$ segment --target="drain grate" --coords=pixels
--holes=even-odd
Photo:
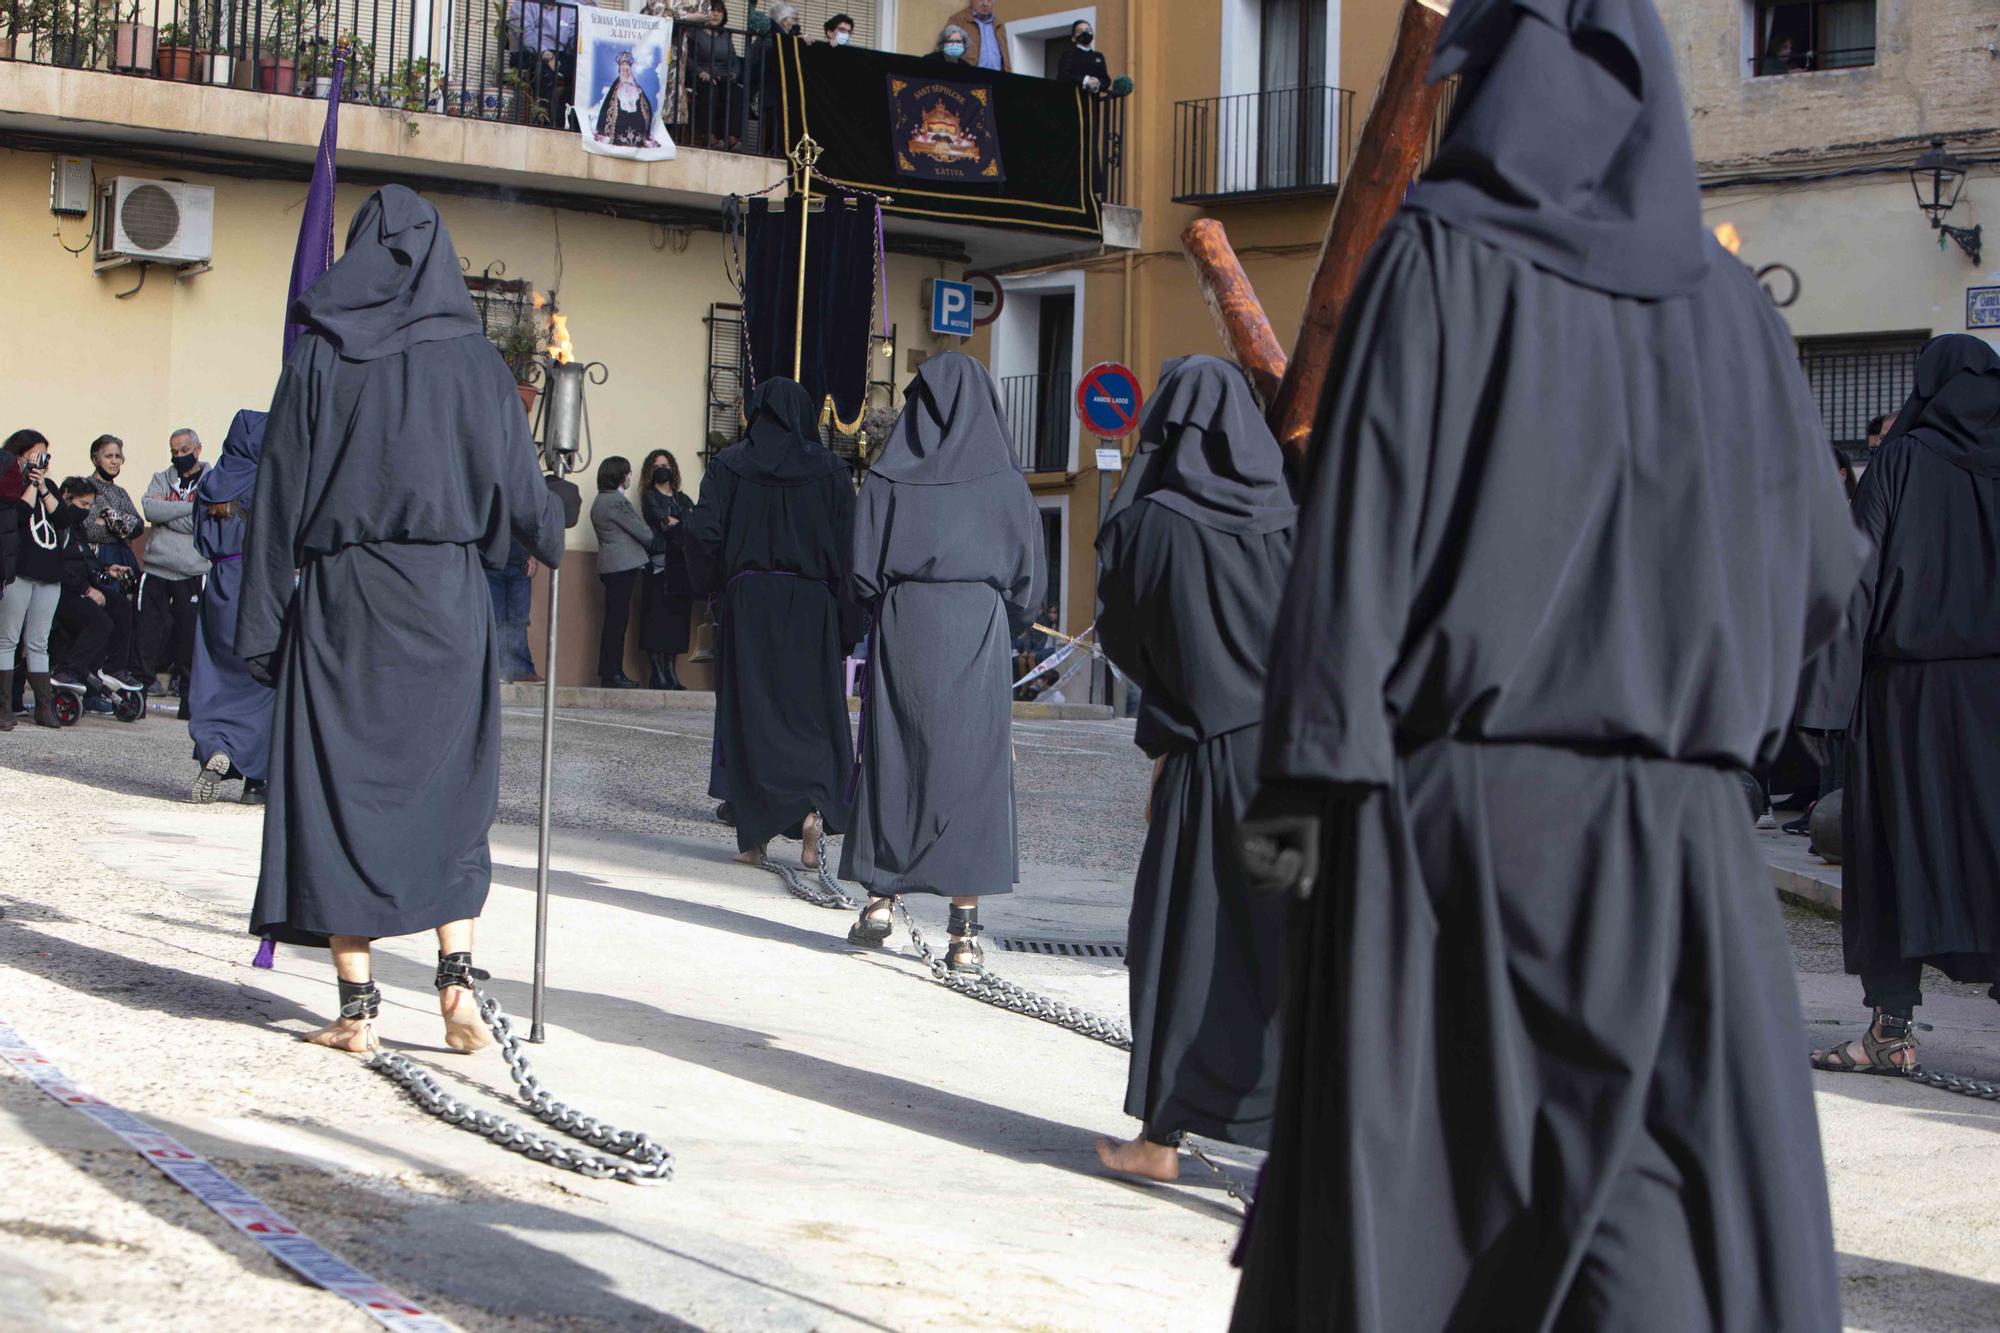
[[[1127,956],[1125,944],[1110,942],[1088,942],[995,935],[988,937],[989,942],[1005,952],[1056,956],[1113,959],[1123,959]]]

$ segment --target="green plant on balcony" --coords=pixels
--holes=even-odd
[[[342,100],[347,101],[367,100],[363,95],[373,81],[374,49],[371,43],[357,41],[350,32],[340,39],[349,48],[342,79]],[[315,39],[301,53],[303,59],[299,66],[299,79],[315,95],[323,95],[326,90],[320,81],[331,81],[335,63],[335,44]]]
[[[491,335],[491,340],[519,383],[526,383],[532,366],[547,348],[546,326],[538,311],[524,305],[517,309],[511,320]]]
[[[74,68],[94,66],[103,53],[108,21],[95,0],[27,0],[15,11],[14,31],[28,34],[32,44],[48,53],[53,64]]]

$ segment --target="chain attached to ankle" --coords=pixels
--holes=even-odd
[[[967,908],[954,905],[949,908],[948,934],[953,937],[963,939],[974,939],[985,930],[978,920],[978,906]]]
[[[373,1020],[379,1016],[381,1005],[381,993],[372,979],[366,982],[354,983],[343,980],[336,980],[340,1002],[339,1017],[344,1020]]]
[[[472,954],[468,951],[439,955],[437,969],[434,979],[434,988],[440,992],[454,986],[477,992],[476,982],[490,979],[490,972],[472,966]]]

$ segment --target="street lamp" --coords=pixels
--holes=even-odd
[[[1939,246],[1943,249],[1947,238],[1956,242],[1975,265],[1981,263],[1981,227],[1962,228],[1946,224],[1944,218],[1957,203],[1967,175],[1964,164],[1947,153],[1942,139],[1933,139],[1929,150],[1920,156],[1909,174],[1919,207],[1939,234]]]

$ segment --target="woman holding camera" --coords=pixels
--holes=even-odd
[[[649,561],[642,594],[643,616],[640,645],[651,665],[650,689],[684,690],[676,671],[676,658],[688,650],[693,589],[682,546],[683,524],[695,505],[684,493],[677,461],[668,450],[656,449],[648,457],[640,472],[645,484],[641,507],[644,520],[655,535],[656,552]]]
[[[60,726],[54,711],[47,638],[60,598],[63,571],[58,529],[70,526],[55,489],[47,480],[50,447],[45,436],[33,430],[19,430],[0,445],[0,580],[6,583],[0,594],[0,732],[14,729],[12,709],[16,651],[25,644],[28,681],[34,695],[34,722],[50,728]]]

